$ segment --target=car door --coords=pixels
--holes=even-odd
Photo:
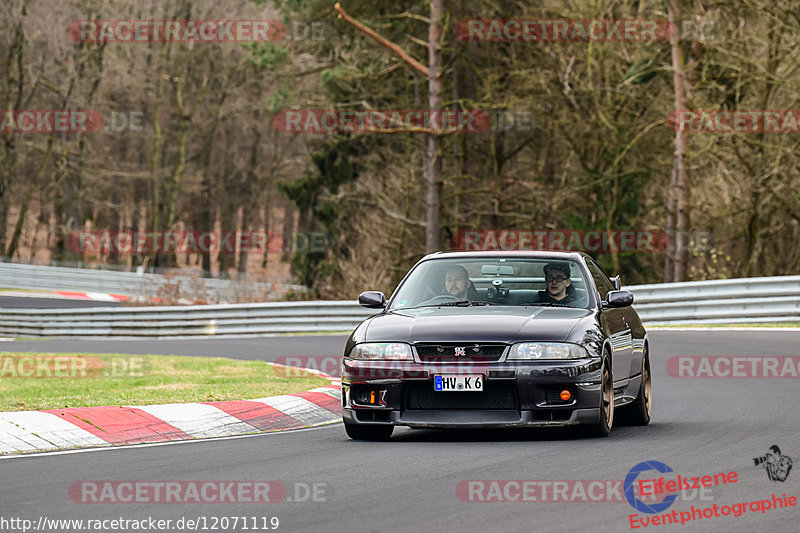
[[[608,308],[601,311],[601,322],[609,338],[612,350],[612,369],[615,387],[623,384],[630,376],[632,360],[632,340],[631,329],[628,318],[627,308]],[[605,300],[608,292],[615,289],[614,285],[601,268],[593,261],[587,258],[586,263],[598,292],[601,301]]]

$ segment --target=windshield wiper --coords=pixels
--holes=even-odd
[[[482,301],[471,301],[465,300],[463,301],[450,302],[446,302],[436,305],[441,306],[457,306],[461,307],[478,306],[483,306],[494,305],[493,303]]]
[[[476,306],[480,306],[499,305],[494,303],[481,301],[471,301],[466,300],[462,301],[451,301],[421,305],[417,305],[412,307],[393,309],[398,310],[432,307],[453,306],[463,307]]]
[[[572,307],[567,305],[549,302],[527,302],[522,304],[524,306],[536,306],[557,307]]]

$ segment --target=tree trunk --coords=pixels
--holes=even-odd
[[[209,232],[214,226],[216,207],[214,187],[215,181],[212,177],[214,171],[211,166],[214,142],[215,137],[220,121],[220,111],[227,97],[227,91],[223,91],[218,103],[216,116],[204,140],[203,149],[204,156],[201,193],[202,199],[201,211],[195,218],[195,224],[193,229],[197,230],[203,228],[207,228]],[[201,251],[201,258],[203,277],[211,277],[211,258],[210,251]],[[213,68],[213,62],[209,65]]]
[[[234,148],[231,143],[232,132],[227,127],[224,131],[225,140],[222,172],[220,176],[219,197],[219,208],[220,231],[225,232],[235,230],[233,197],[236,171],[235,172],[232,155]],[[230,270],[234,265],[234,256],[226,250],[217,249],[216,253],[219,266],[218,279],[230,279]],[[208,228],[209,232],[214,228]]]
[[[441,160],[438,155],[439,149],[439,136],[431,131],[427,136],[427,147],[424,164],[425,170],[426,200],[426,253],[436,252],[441,248],[440,239],[440,202],[439,185],[442,168]],[[431,0],[428,42],[429,65],[428,72],[429,100],[429,110],[432,116],[437,116],[441,114],[442,102],[442,83],[439,75],[442,61],[441,42],[442,29],[441,20],[444,12],[443,5],[443,0]]]
[[[47,147],[44,156],[43,160],[35,176],[29,184],[22,202],[20,206],[20,211],[10,240],[5,255],[10,261],[17,250],[29,204],[45,172],[50,166],[50,160],[52,152],[53,142],[52,134],[48,139]]]
[[[674,163],[675,173],[675,181],[671,191],[676,210],[675,215],[675,232],[673,264],[674,268],[673,281],[685,281],[688,255],[685,237],[687,233],[689,224],[688,201],[688,178],[685,165],[685,134],[681,130],[680,123],[676,122]],[[675,111],[677,117],[686,107],[686,102],[681,44],[679,32],[673,32],[670,38],[672,57]],[[670,22],[674,28],[680,26],[680,12],[677,0],[670,0],[668,5]]]
[[[150,211],[150,231],[156,234],[161,231],[163,222],[160,216],[161,206],[161,189],[162,185],[160,174],[159,155],[162,151],[163,145],[160,117],[163,104],[164,69],[166,61],[168,42],[164,41],[159,48],[158,64],[156,70],[156,81],[155,101],[152,121],[153,131],[153,142],[149,161],[150,171],[151,201]],[[152,268],[160,266],[158,262],[158,254],[154,251],[150,254],[153,259]]]
[[[259,150],[262,140],[261,133],[257,128],[253,135],[253,143],[251,144],[249,166],[243,185],[244,191],[246,198],[243,203],[242,232],[251,232],[254,226],[250,222],[251,217],[255,217],[259,211],[259,204],[264,192],[262,188],[254,186],[260,182],[256,170],[259,160]],[[239,280],[244,280],[246,276],[247,266],[247,260],[250,254],[242,247],[239,253],[238,270]],[[265,227],[268,232],[269,227],[269,214],[267,211]],[[258,89],[256,98],[260,101],[261,93]],[[256,121],[260,118],[258,113],[255,114]]]
[[[26,14],[26,3],[23,3],[20,12],[20,19],[14,31],[13,40],[10,44],[6,58],[5,79],[5,97],[3,103],[3,110],[20,109],[23,95],[24,82],[23,51],[25,39],[23,25]],[[16,147],[16,136],[13,131],[3,132],[3,151],[2,166],[0,172],[0,251],[5,250],[7,224],[8,220],[8,195],[12,179],[16,173],[17,156]],[[16,76],[12,73],[16,67]]]
[[[663,282],[668,283],[674,281],[674,258],[675,236],[675,209],[673,192],[676,180],[676,168],[673,166],[670,176],[666,209],[666,218],[667,248],[665,251],[663,274]]]

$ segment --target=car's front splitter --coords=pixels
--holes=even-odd
[[[364,412],[344,407],[343,418],[346,423],[355,424],[370,424],[404,426],[415,428],[502,428],[525,427],[559,427],[597,423],[600,419],[600,408],[574,409],[568,418],[555,420],[548,416],[551,412],[544,410],[409,410],[404,411],[394,410],[386,412],[383,420],[363,421],[356,412]]]

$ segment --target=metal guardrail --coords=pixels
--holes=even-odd
[[[0,309],[0,335],[46,337],[135,337],[246,336],[299,332],[348,331],[376,311],[362,308],[352,301],[314,301],[200,306],[87,308],[79,309]],[[709,281],[624,287],[635,294],[634,307],[646,324],[800,322],[800,276]]]
[[[135,299],[150,300],[162,296],[165,290],[182,288],[182,292],[192,289],[196,289],[208,296],[208,301],[218,302],[247,301],[244,297],[249,294],[263,295],[264,299],[277,299],[278,295],[273,294],[274,288],[272,284],[247,281],[241,281],[207,278],[193,278],[186,276],[166,276],[157,274],[74,268],[41,266],[12,263],[0,263],[0,287],[18,289],[51,290],[96,292],[130,296]],[[297,291],[305,290],[303,286],[289,284],[288,288]]]
[[[246,336],[298,332],[343,331],[350,329],[376,312],[364,309],[350,301],[319,301],[195,306],[86,308],[74,309],[0,309],[0,335],[47,337],[157,337],[210,336]]]
[[[634,293],[634,307],[644,322],[651,324],[715,324],[800,322],[800,276],[745,278],[623,287]]]

